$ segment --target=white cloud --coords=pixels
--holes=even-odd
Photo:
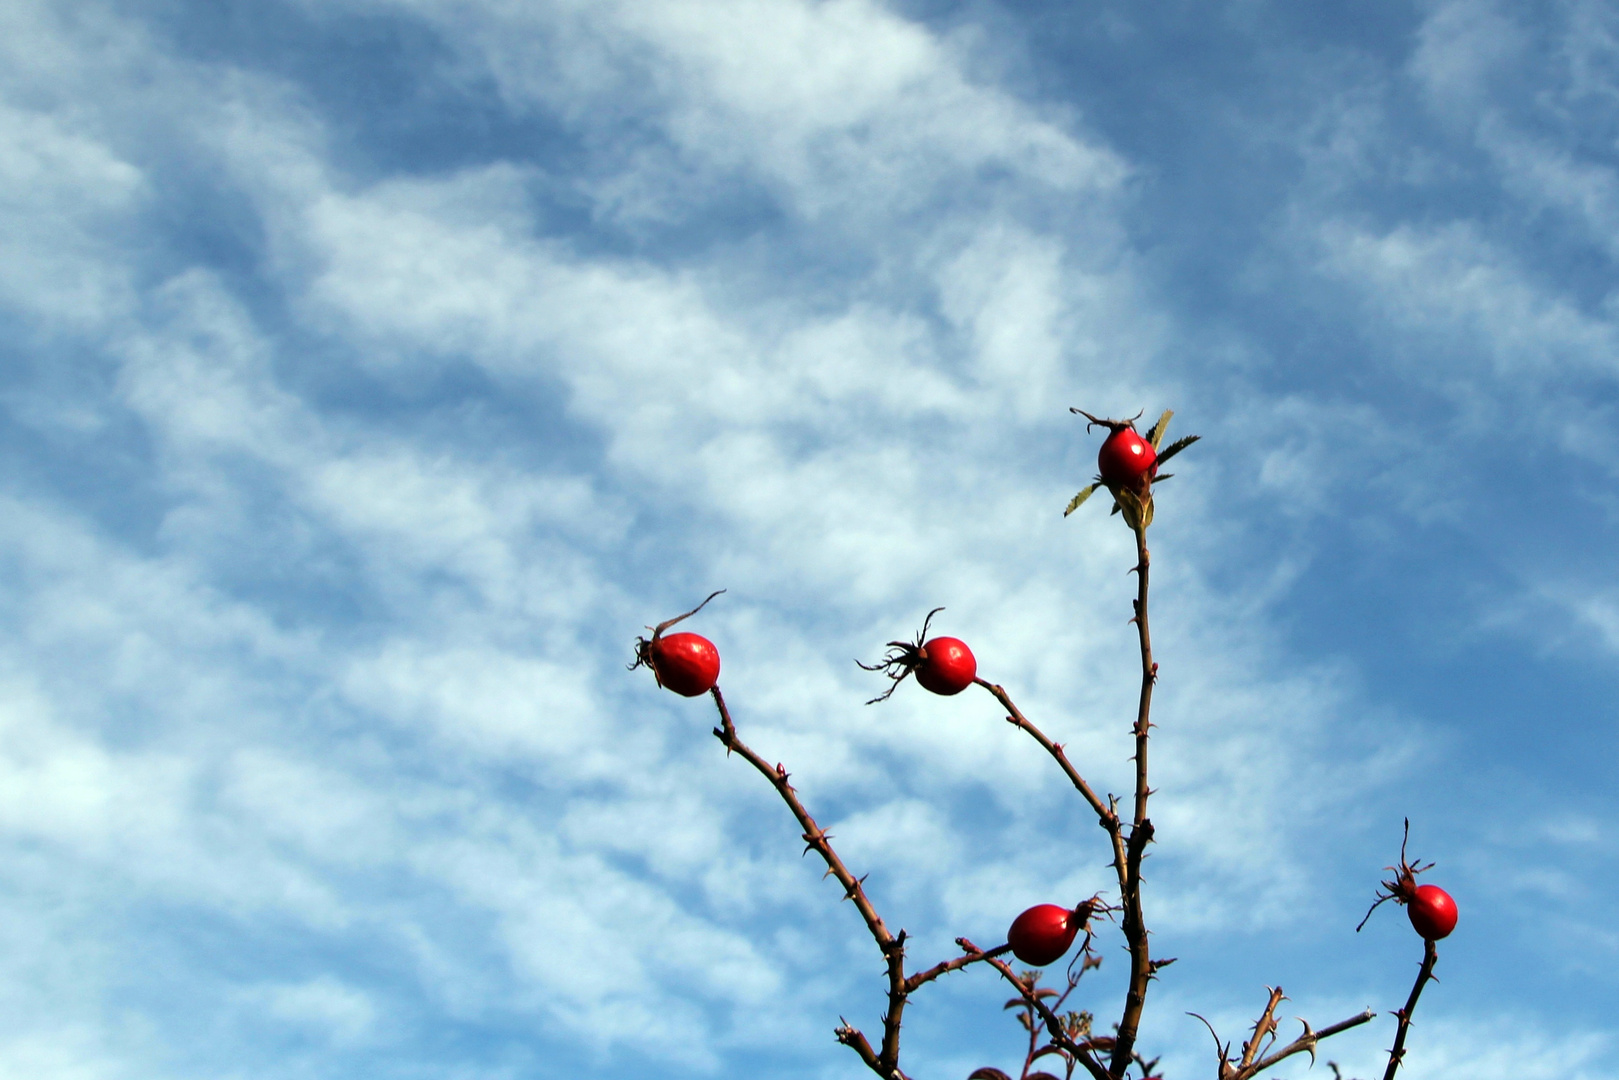
[[[250,204],[265,232],[264,284],[288,306],[266,315],[216,269],[183,267],[129,305],[81,305],[119,378],[97,409],[137,429],[155,527],[82,520],[41,498],[14,498],[0,533],[21,614],[4,644],[39,678],[10,683],[0,711],[0,813],[14,845],[44,836],[172,903],[199,904],[270,940],[288,918],[338,952],[378,939],[413,966],[432,1005],[460,1017],[536,1016],[558,1043],[630,1047],[699,1070],[768,1032],[825,1026],[854,977],[834,968],[859,930],[798,855],[783,808],[709,741],[704,703],[671,702],[617,669],[638,624],[682,608],[691,579],[734,586],[701,625],[721,639],[744,735],[787,762],[860,860],[907,876],[887,893],[931,946],[960,921],[991,935],[1005,925],[1007,897],[1104,888],[1100,835],[1041,757],[978,698],[940,703],[916,693],[861,711],[873,687],[848,664],[940,602],[992,674],[1114,789],[1128,784],[1125,733],[1133,694],[1124,533],[1100,505],[1065,523],[1057,512],[1077,484],[1049,447],[1080,438],[1064,409],[1171,396],[1152,364],[1171,339],[1116,220],[1129,167],[1074,122],[974,79],[966,47],[868,2],[366,6],[425,19],[519,109],[559,114],[581,132],[647,125],[661,155],[616,134],[581,184],[607,217],[700,217],[706,181],[733,173],[768,190],[796,239],[806,224],[859,268],[808,299],[746,246],[680,257],[602,252],[547,229],[532,189],[546,163],[514,158],[410,177],[344,175],[314,107],[280,82],[153,53],[168,92],[141,99]],[[1161,800],[1165,932],[1284,926],[1314,895],[1301,839],[1412,760],[1414,739],[1333,764],[1322,733],[1356,701],[1355,687],[1328,668],[1275,672],[1278,633],[1203,582],[1199,533],[1222,527],[1212,504],[1170,493],[1160,520],[1164,625],[1212,625],[1205,635],[1165,631]],[[1595,366],[1607,327],[1530,288],[1508,259],[1468,229],[1369,231],[1327,232],[1328,262],[1413,326],[1495,342],[1497,371],[1531,369],[1547,336]],[[469,368],[525,416],[564,411],[580,465],[537,470],[533,453],[507,455],[324,401],[299,352],[313,338],[357,385],[414,386]],[[140,148],[29,120],[70,211],[32,246],[75,251],[66,264],[124,282],[141,253],[104,237],[76,250],[79,208],[127,219],[145,194]],[[244,999],[351,1048],[371,1044],[388,1015],[380,995],[334,974],[287,971],[247,981]],[[1305,448],[1276,461],[1264,480],[1287,489],[1298,459],[1331,463],[1284,400],[1261,406]],[[50,319],[50,289],[17,301]]]

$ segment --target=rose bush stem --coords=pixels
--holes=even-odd
[[[1437,950],[1434,940],[1425,939],[1424,958],[1405,1006],[1397,1012],[1398,1024],[1394,1045],[1389,1052],[1389,1059],[1383,1080],[1393,1080],[1405,1053],[1405,1042],[1413,1013],[1424,986],[1433,976],[1433,970],[1437,961]]]
[[[870,1068],[885,1080],[910,1080],[899,1068],[900,1034],[904,1011],[910,993],[926,982],[980,960],[992,962],[1009,948],[1004,945],[985,952],[970,947],[963,957],[945,961],[908,978],[905,973],[905,930],[892,934],[863,889],[864,878],[855,877],[832,846],[829,835],[815,821],[789,782],[789,772],[779,763],[772,765],[740,739],[721,691],[717,685],[710,690],[722,723],[712,731],[728,752],[740,755],[771,783],[796,818],[808,850],[815,850],[859,912],[885,960],[888,985],[888,1008],[883,1017],[884,1031],[880,1050],[873,1048],[864,1034],[844,1021],[836,1030],[837,1040],[855,1051]]]
[[[1137,716],[1133,731],[1135,739],[1135,785],[1134,812],[1126,849],[1125,871],[1121,899],[1121,925],[1131,962],[1128,990],[1109,1069],[1114,1079],[1122,1078],[1131,1061],[1153,967],[1149,954],[1148,931],[1143,917],[1141,886],[1141,864],[1147,844],[1152,841],[1153,827],[1147,812],[1151,790],[1148,784],[1148,749],[1152,695],[1157,669],[1153,661],[1148,614],[1150,557],[1146,542],[1146,524],[1138,519],[1133,528],[1137,550],[1137,597],[1133,604],[1139,643],[1142,674]]]

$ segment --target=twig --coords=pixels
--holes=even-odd
[[[1405,1042],[1413,1013],[1425,984],[1433,977],[1433,970],[1437,961],[1437,950],[1434,940],[1425,939],[1424,958],[1405,1006],[1396,1012],[1398,1024],[1394,1046],[1389,1052],[1390,1056],[1383,1080],[1393,1080],[1405,1053]]]
[[[1283,989],[1279,986],[1274,988],[1269,988],[1270,994],[1268,1003],[1261,1017],[1255,1023],[1252,1036],[1244,1045],[1238,1069],[1247,1069],[1255,1058],[1266,1036],[1269,1036],[1273,1044],[1277,1025],[1274,1019],[1274,1013],[1277,1006],[1284,998]]]
[[[1304,1027],[1304,1033],[1292,1043],[1278,1051],[1256,1062],[1246,1071],[1240,1074],[1240,1080],[1254,1076],[1289,1057],[1302,1052],[1309,1052],[1313,1062],[1316,1045],[1322,1040],[1366,1023],[1375,1017],[1376,1013],[1368,1009],[1359,1014],[1317,1031],[1312,1031],[1307,1022],[1300,1020]]]
[[[1003,687],[975,677],[975,682],[991,693],[1007,712],[1007,721],[1030,735],[1051,755],[1075,788],[1096,813],[1099,825],[1108,833],[1114,852],[1114,864],[1121,893],[1126,889],[1128,857],[1117,812],[1101,800],[1068,758],[1062,745],[1056,743],[1026,717],[1013,701]]]
[[[1245,1044],[1239,1064],[1234,1067],[1229,1059],[1230,1044],[1222,1042],[1207,1019],[1196,1013],[1189,1014],[1202,1021],[1214,1040],[1219,1061],[1219,1080],[1248,1080],[1293,1055],[1308,1052],[1314,1061],[1315,1050],[1320,1041],[1368,1022],[1377,1015],[1370,1009],[1315,1032],[1302,1018],[1303,1032],[1299,1037],[1279,1051],[1254,1060],[1262,1034],[1275,1032],[1274,1009],[1283,997],[1279,987],[1272,990],[1265,1012],[1255,1025],[1253,1038]],[[1273,1039],[1265,1046],[1275,1045]]]
[[[716,686],[711,691],[722,724],[712,732],[729,752],[738,753],[772,784],[801,826],[807,850],[815,850],[844,890],[845,897],[854,903],[885,960],[888,982],[888,1007],[883,1017],[884,1031],[880,1050],[873,1048],[864,1034],[841,1018],[835,1034],[838,1041],[854,1050],[873,1072],[887,1080],[909,1080],[898,1068],[901,1025],[909,994],[927,982],[981,960],[991,961],[1011,949],[1007,944],[985,952],[963,939],[957,939],[965,954],[907,977],[904,970],[905,932],[891,933],[864,890],[864,878],[855,878],[832,847],[829,834],[816,823],[789,782],[789,774],[780,763],[773,765],[740,740],[720,689]]]
[[[1095,1045],[1099,1040],[1089,1039],[1084,1043],[1078,1043],[1068,1036],[1059,1017],[1017,976],[1006,962],[997,958],[985,958],[997,970],[1040,1015],[1050,1034],[1052,1043],[1073,1056],[1090,1073],[1094,1080],[1111,1080],[1111,1074],[1093,1055],[1092,1050],[1101,1048]]]
[[[912,975],[905,980],[904,989],[909,993],[944,974],[961,969],[973,963],[997,957],[1009,952],[1012,946],[1004,944],[987,951],[981,951],[965,938],[958,938],[956,943],[964,949],[964,956],[937,964],[930,968]]]

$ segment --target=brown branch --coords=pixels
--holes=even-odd
[[[1273,1066],[1286,1058],[1302,1052],[1309,1052],[1313,1062],[1316,1045],[1322,1040],[1370,1021],[1377,1014],[1370,1009],[1316,1032],[1311,1029],[1306,1021],[1300,1021],[1304,1026],[1304,1033],[1292,1043],[1280,1050],[1256,1062],[1247,1071],[1240,1073],[1240,1080],[1246,1080]]]
[[[1405,1054],[1405,1042],[1413,1013],[1425,984],[1433,977],[1433,970],[1437,961],[1437,952],[1434,940],[1425,939],[1424,958],[1405,1006],[1396,1012],[1398,1026],[1394,1046],[1389,1052],[1389,1060],[1383,1080],[1393,1080]]]
[[[855,878],[832,847],[829,835],[815,822],[789,782],[789,774],[781,764],[772,765],[739,739],[720,689],[716,686],[711,690],[722,724],[712,732],[727,750],[741,755],[774,786],[803,829],[803,841],[823,858],[829,873],[843,886],[845,898],[854,903],[885,960],[888,982],[888,1008],[883,1017],[884,1029],[881,1051],[874,1051],[865,1036],[844,1021],[835,1032],[839,1042],[854,1049],[872,1070],[886,1080],[905,1080],[898,1068],[900,1028],[909,990],[904,970],[905,931],[892,934],[864,891],[863,878]]]
[[[1274,988],[1269,988],[1270,994],[1268,1003],[1261,1017],[1255,1023],[1252,1036],[1244,1045],[1238,1069],[1247,1069],[1255,1058],[1266,1036],[1270,1036],[1273,1043],[1277,1027],[1274,1017],[1275,1008],[1284,998],[1283,989],[1279,986]]]
[[[1090,1073],[1094,1080],[1110,1080],[1110,1073],[1093,1055],[1092,1050],[1101,1048],[1096,1045],[1099,1040],[1089,1039],[1084,1043],[1075,1042],[1066,1032],[1059,1017],[1022,981],[1005,961],[985,956],[986,960],[1010,983],[1015,987],[1024,1001],[1039,1013],[1049,1032],[1052,1043],[1070,1054]]]
[[[1004,944],[987,951],[982,951],[965,938],[957,938],[956,942],[964,951],[964,955],[949,961],[940,962],[932,967],[912,975],[905,980],[904,989],[909,993],[944,974],[961,969],[973,963],[1000,956],[1010,951],[1010,944]]]
[[[1152,694],[1158,667],[1153,661],[1148,616],[1150,557],[1146,542],[1147,515],[1137,514],[1132,524],[1137,546],[1138,595],[1133,605],[1140,650],[1142,677],[1137,716],[1134,727],[1136,772],[1134,808],[1121,900],[1121,924],[1131,961],[1130,981],[1111,1062],[1110,1075],[1116,1080],[1120,1080],[1130,1064],[1153,967],[1148,950],[1148,933],[1142,911],[1140,864],[1147,844],[1151,842],[1153,830],[1147,811],[1151,790],[1148,785],[1148,748]]]
[[[1102,801],[1069,760],[1062,745],[1054,742],[1039,728],[1026,718],[1001,685],[991,683],[981,678],[975,678],[975,682],[992,694],[1007,712],[1007,722],[1029,734],[1051,755],[1075,788],[1096,813],[1099,825],[1107,831],[1114,851],[1114,863],[1121,892],[1126,888],[1128,858],[1123,838],[1119,816],[1112,806]]]
[[[1306,1020],[1299,1019],[1304,1029],[1299,1037],[1279,1051],[1254,1060],[1264,1035],[1275,1033],[1274,1010],[1283,997],[1280,987],[1273,989],[1263,1016],[1255,1024],[1253,1038],[1244,1044],[1243,1053],[1238,1065],[1233,1066],[1229,1059],[1229,1043],[1223,1043],[1205,1017],[1195,1013],[1188,1014],[1202,1021],[1214,1040],[1219,1061],[1219,1080],[1248,1080],[1293,1055],[1308,1052],[1314,1061],[1315,1050],[1320,1041],[1368,1022],[1378,1014],[1369,1009],[1318,1031],[1313,1030]],[[1267,1050],[1275,1041],[1273,1037],[1270,1042],[1265,1044]]]

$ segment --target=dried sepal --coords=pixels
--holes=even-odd
[[[1408,861],[1406,853],[1409,836],[1409,819],[1405,818],[1399,865],[1384,867],[1395,875],[1393,879],[1381,882],[1382,889],[1355,930],[1358,934],[1375,910],[1385,902],[1392,899],[1402,906],[1411,902],[1416,896],[1416,876],[1429,870],[1436,864],[1430,861],[1424,865],[1420,859],[1414,862]]]

